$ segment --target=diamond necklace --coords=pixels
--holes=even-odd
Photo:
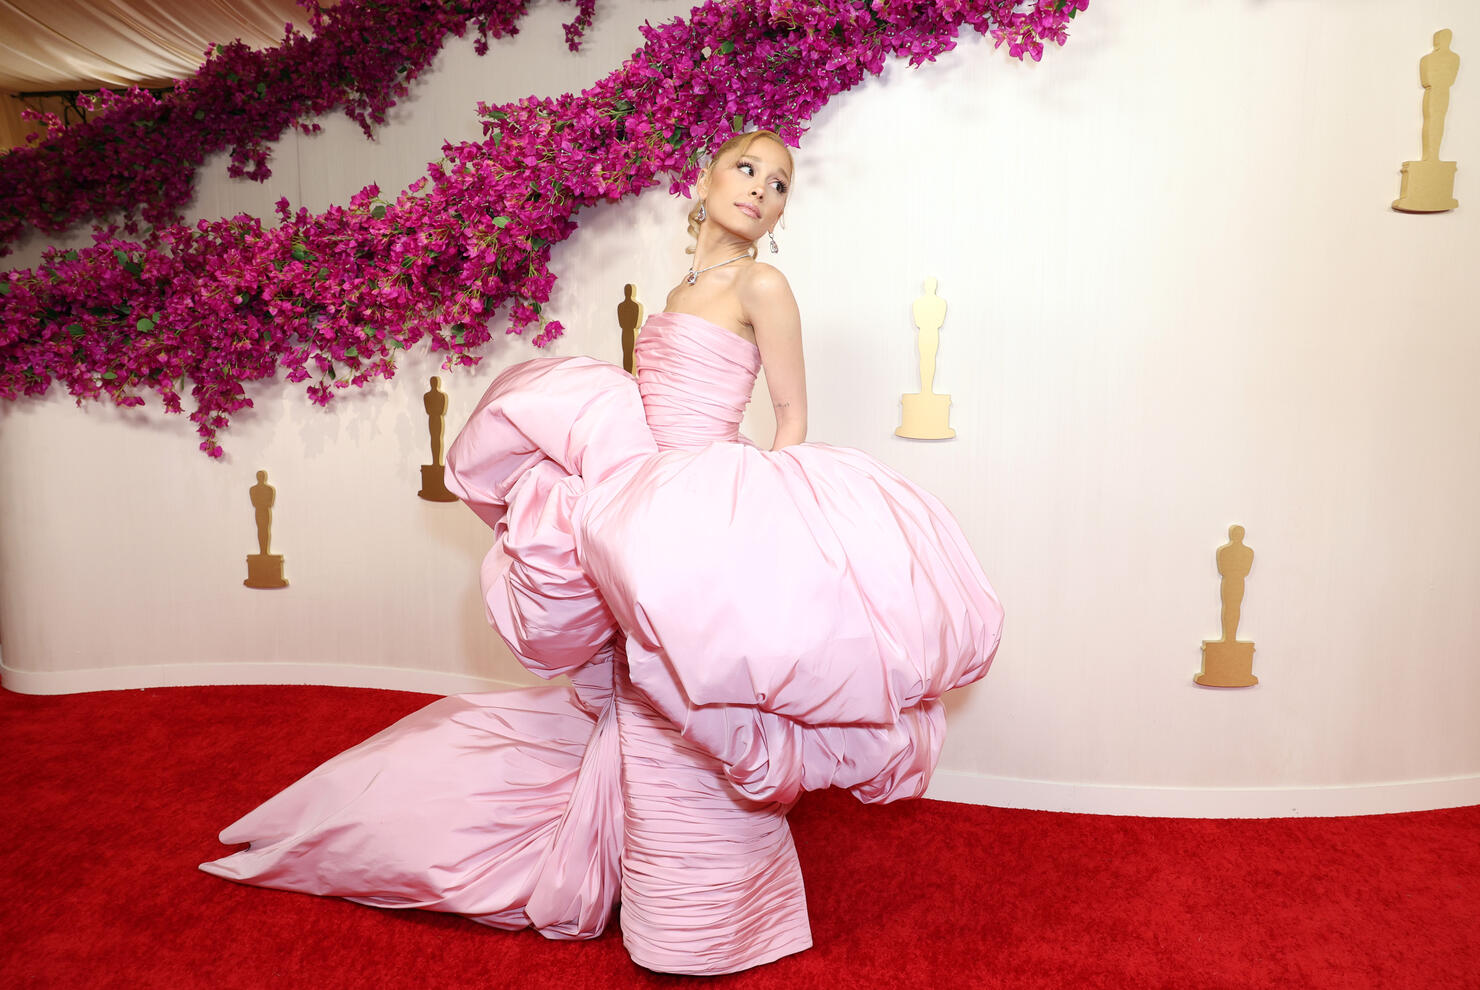
[[[691,266],[685,279],[686,284],[693,286],[696,283],[698,275],[703,273],[739,260],[750,257],[749,252],[718,263],[696,270]]]

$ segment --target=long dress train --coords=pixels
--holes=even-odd
[[[861,452],[812,443],[766,452],[741,439],[737,429],[761,362],[755,345],[696,316],[662,313],[650,317],[637,341],[637,385],[618,368],[586,358],[542,358],[511,367],[496,378],[448,453],[447,485],[494,529],[494,545],[482,568],[489,619],[528,669],[570,685],[442,698],[324,764],[223,831],[222,841],[250,846],[201,868],[239,882],[346,898],[381,907],[413,907],[459,913],[496,928],[534,927],[550,938],[588,938],[602,932],[619,900],[623,941],[636,963],[663,972],[715,974],[762,964],[811,945],[803,884],[785,815],[802,790],[839,786],[870,802],[918,796],[927,785],[944,737],[942,693],[983,676],[1000,639],[1001,609],[955,521],[937,500]]]

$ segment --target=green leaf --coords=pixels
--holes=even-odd
[[[390,336],[387,341],[390,345],[398,349],[404,349],[405,345],[395,338]]]
[[[491,111],[486,114],[486,118],[493,120],[502,120],[507,119],[508,115],[507,113],[500,111]]]
[[[0,283],[0,296],[8,295],[11,291],[11,283],[6,282],[4,283]]]
[[[530,245],[531,249],[536,251],[541,249],[550,243],[546,238],[536,236],[536,237],[531,238]]]
[[[358,358],[359,354],[356,346],[353,345],[346,349],[345,354],[346,358]]]
[[[735,50],[735,43],[731,40],[725,40],[719,47],[720,52],[727,55],[731,53]]]
[[[295,245],[292,250],[291,255],[294,259],[300,261],[310,260],[315,256],[301,245]]]
[[[142,317],[136,321],[136,328],[139,332],[144,333],[152,332],[155,328],[156,324],[155,320],[148,317]]]
[[[131,274],[137,277],[142,274],[142,266],[136,262],[131,261],[124,263],[122,267]]]
[[[532,311],[537,315],[541,314],[542,310],[542,304],[536,301],[531,304]]]
[[[265,82],[258,82],[256,86],[256,92],[259,97],[267,95],[267,87]]]
[[[493,225],[501,229],[511,222],[511,218],[509,216],[496,216],[491,219]]]
[[[116,380],[118,376],[114,371],[106,371],[101,376],[102,379],[108,381]]]
[[[379,220],[384,218],[386,214],[386,205],[376,205],[371,212],[373,219]]]
[[[85,331],[81,324],[74,323],[68,325],[66,328],[72,337],[76,338],[82,336]]]
[[[745,118],[743,114],[736,113],[733,117],[731,122],[733,131],[738,132],[743,131],[745,123]]]

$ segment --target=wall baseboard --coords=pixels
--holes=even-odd
[[[1330,817],[1420,811],[1480,804],[1480,775],[1354,785],[1255,788],[1157,787],[1074,783],[993,776],[960,771],[938,770],[925,796],[933,799],[991,806],[1069,813],[1188,818]],[[158,687],[257,684],[307,684],[397,690],[442,695],[514,688],[527,685],[450,672],[341,664],[277,662],[211,662],[50,671],[26,671],[8,667],[0,659],[0,685],[21,694],[51,695]]]
[[[1202,787],[1156,787],[1075,783],[992,776],[944,769],[935,774],[925,796],[932,799],[1042,811],[1151,817],[1216,818],[1337,817],[1432,810],[1480,804],[1480,775],[1350,785],[1250,788]]]
[[[0,683],[7,689],[21,694],[50,695],[174,686],[270,684],[308,684],[407,691],[439,695],[478,692],[529,686],[473,675],[418,669],[324,663],[272,662],[206,662],[50,671],[27,671],[8,667],[0,659]]]

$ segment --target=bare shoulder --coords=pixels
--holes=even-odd
[[[736,283],[736,292],[746,301],[766,302],[778,299],[790,298],[792,294],[789,283],[781,271],[768,263],[757,262],[744,269]]]
[[[737,297],[742,307],[744,324],[750,328],[764,352],[767,347],[765,342],[800,337],[800,316],[796,299],[784,274],[773,266],[758,262],[747,268],[735,285]]]

